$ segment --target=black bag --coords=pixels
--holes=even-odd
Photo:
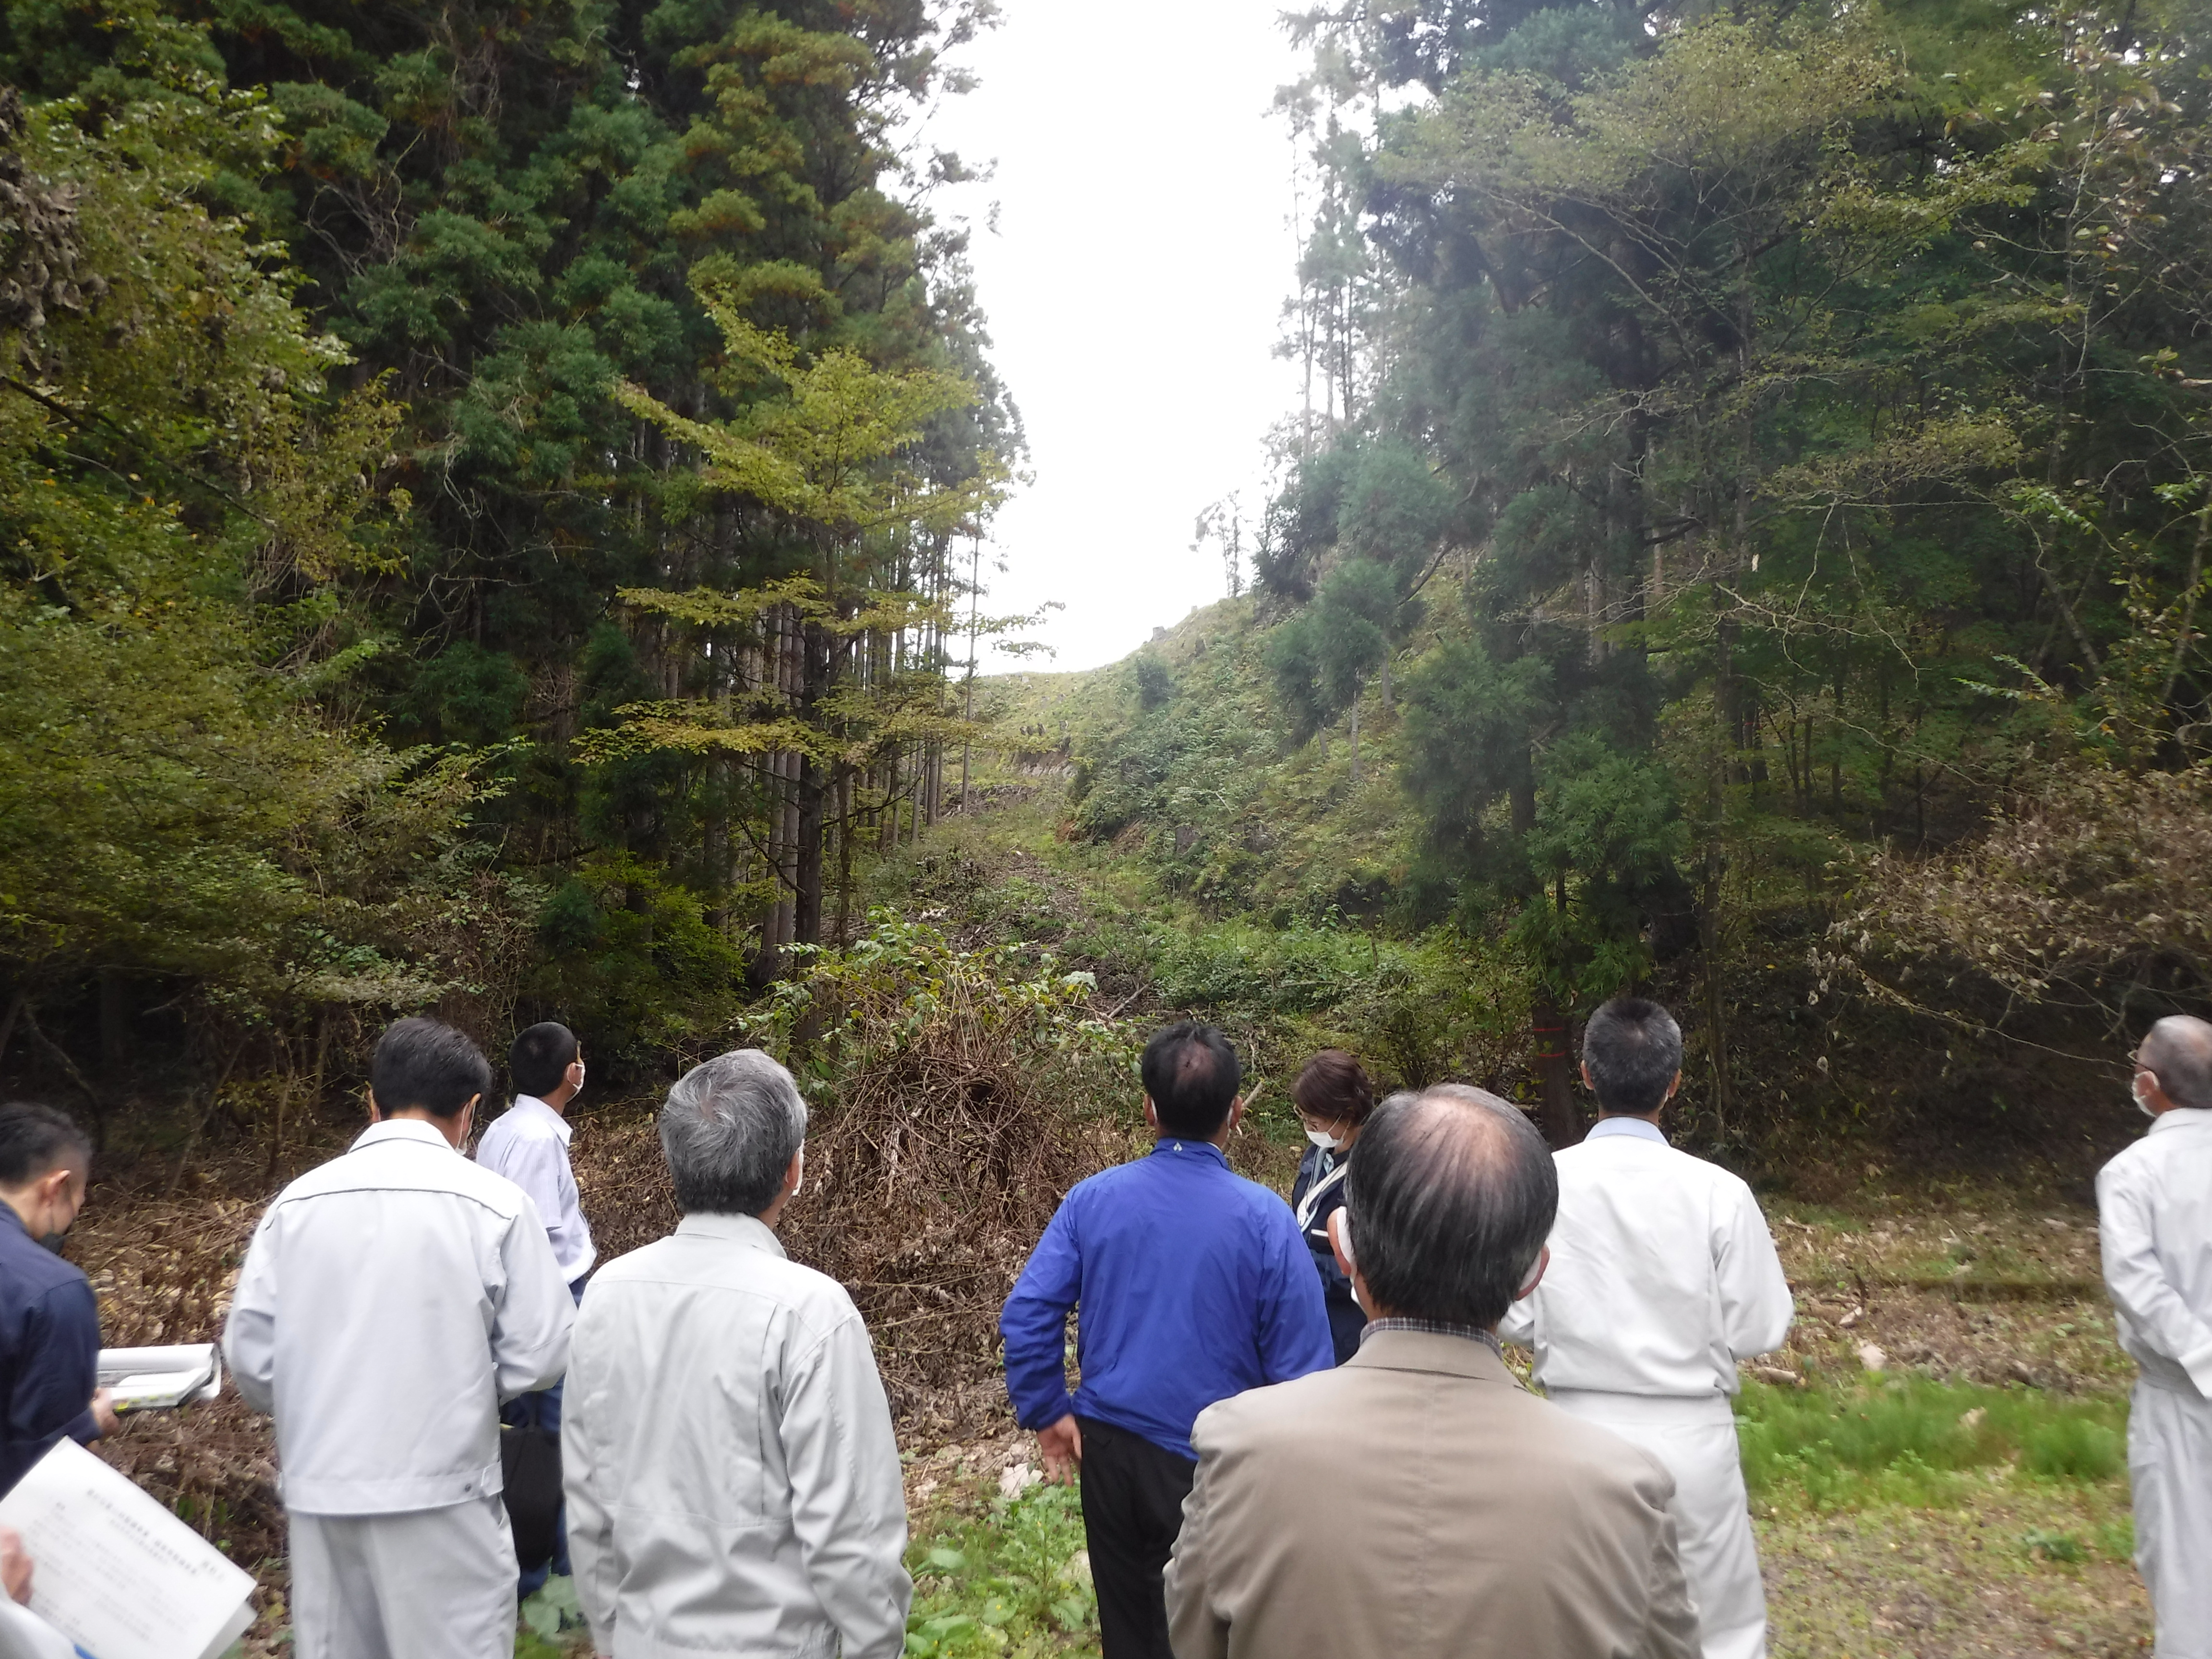
[[[528,1571],[550,1563],[558,1547],[562,1479],[559,1432],[535,1426],[501,1426],[501,1449],[505,1503],[508,1513],[520,1570]]]

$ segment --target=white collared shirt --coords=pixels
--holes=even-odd
[[[2137,1361],[2146,1379],[2185,1396],[2212,1398],[2212,1110],[2173,1108],[2155,1117],[2144,1138],[2117,1155],[2100,1170],[2097,1181],[2103,1275],[2116,1312],[2119,1343]]]
[[[565,1278],[572,1283],[589,1273],[597,1258],[596,1246],[580,1208],[579,1193],[567,1153],[574,1128],[561,1114],[534,1096],[518,1095],[508,1109],[483,1130],[476,1152],[476,1162],[512,1181],[532,1198]]]
[[[570,1550],[578,1595],[599,1653],[629,1659],[708,1651],[830,1659],[893,1659],[902,1652],[912,1584],[902,1562],[908,1536],[898,1449],[868,1334],[848,1293],[832,1279],[788,1261],[771,1230],[751,1216],[687,1215],[672,1236],[603,1266],[585,1292],[563,1404],[563,1460]]]
[[[1764,1217],[1747,1183],[1724,1169],[1672,1148],[1655,1124],[1632,1117],[1602,1119],[1581,1145],[1555,1153],[1560,1192],[1548,1267],[1534,1293],[1514,1304],[1498,1330],[1504,1339],[1534,1348],[1534,1377],[1547,1388],[1678,1398],[1734,1395],[1740,1386],[1735,1362],[1780,1346],[1795,1316],[1792,1297]]]
[[[574,1306],[531,1200],[511,1182],[461,1157],[431,1123],[403,1118],[375,1123],[344,1153],[289,1183],[258,1224],[239,1279],[222,1344],[241,1397],[276,1418],[281,1495],[289,1510],[315,1516],[360,1516],[444,1507],[501,1491],[497,1407],[501,1400],[550,1385],[566,1367]]]

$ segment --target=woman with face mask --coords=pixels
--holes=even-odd
[[[1342,1205],[1346,1157],[1374,1107],[1371,1084],[1358,1061],[1345,1050],[1322,1049],[1306,1062],[1292,1088],[1293,1102],[1310,1145],[1302,1160],[1291,1197],[1292,1207],[1322,1282],[1337,1363],[1341,1364],[1357,1350],[1367,1317],[1353,1300],[1350,1284],[1335,1261],[1328,1234],[1328,1217]]]

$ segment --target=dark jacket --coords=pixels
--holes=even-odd
[[[1341,1364],[1357,1351],[1368,1318],[1352,1297],[1349,1279],[1338,1267],[1327,1231],[1328,1216],[1343,1206],[1342,1157],[1310,1146],[1300,1164],[1291,1200],[1292,1210],[1301,1219],[1304,1234],[1322,1284],[1336,1364]],[[1333,1176],[1337,1176],[1308,1211],[1304,1202],[1310,1190]]]
[[[0,1493],[4,1493],[65,1434],[82,1443],[97,1437],[89,1404],[98,1385],[98,1356],[100,1346],[96,1300],[84,1273],[30,1237],[13,1208],[0,1203]]]

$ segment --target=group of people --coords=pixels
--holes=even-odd
[[[1182,1024],[1156,1036],[1142,1064],[1152,1153],[1077,1185],[1057,1212],[1001,1316],[1009,1391],[1050,1475],[1066,1479],[1076,1467],[1106,1659],[1404,1653],[1690,1656],[1744,1659],[1765,1652],[1765,1611],[1730,1407],[1741,1360],[1780,1346],[1792,1320],[1791,1296],[1757,1203],[1741,1180],[1668,1146],[1656,1119],[1680,1084],[1683,1043],[1674,1020],[1650,1001],[1616,999],[1588,1022],[1583,1068],[1601,1116],[1583,1145],[1553,1155],[1519,1109],[1482,1090],[1449,1084],[1376,1101],[1364,1068],[1341,1050],[1316,1054],[1292,1088],[1309,1141],[1290,1202],[1231,1170],[1225,1150],[1242,1115],[1238,1060],[1217,1030]],[[1529,1346],[1548,1401],[1523,1390],[1504,1359],[1506,1340]],[[1078,1388],[1068,1390],[1062,1354],[1068,1316],[1077,1313]]]
[[[1105,1659],[1445,1655],[1753,1658],[1765,1652],[1765,1608],[1734,1430],[1738,1362],[1781,1345],[1794,1313],[1771,1236],[1742,1181],[1668,1146],[1658,1119],[1681,1081],[1681,1034],[1663,1008],[1622,997],[1588,1021],[1582,1066],[1601,1115],[1583,1144],[1553,1153],[1510,1103],[1458,1084],[1376,1099],[1353,1057],[1324,1050],[1301,1072],[1292,1096],[1310,1142],[1290,1201],[1231,1171],[1225,1152],[1245,1110],[1238,1057],[1217,1030],[1181,1023],[1152,1037],[1139,1068],[1152,1152],[1077,1184],[1061,1203],[1002,1310],[1007,1389],[1048,1477],[1079,1482]],[[685,1073],[659,1108],[659,1136],[682,1220],[671,1236],[600,1267],[568,1164],[567,1108],[585,1085],[581,1048],[559,1024],[523,1031],[508,1054],[514,1101],[464,1156],[493,1070],[466,1036],[425,1018],[388,1029],[370,1059],[369,1125],[347,1152],[285,1187],[260,1220],[240,1272],[222,1343],[241,1395],[275,1417],[295,1650],[306,1659],[507,1659],[519,1601],[548,1571],[570,1571],[598,1652],[623,1659],[701,1650],[881,1659],[903,1652],[911,1586],[899,1451],[866,1328],[842,1286],[786,1258],[775,1230],[805,1182],[807,1109],[788,1071],[757,1049],[728,1052]],[[2212,1502],[2212,1024],[2169,1018],[2143,1041],[2131,1087],[2154,1127],[2100,1176],[2105,1261],[2124,1343],[2142,1365],[2130,1430],[2139,1549],[2164,1659],[2212,1656],[2212,1577],[2197,1571]],[[90,1147],[61,1113],[0,1106],[0,1492],[64,1435],[88,1441],[116,1424],[96,1384],[97,1304],[58,1244],[83,1204]],[[557,1435],[564,1509],[550,1559],[523,1573],[503,1489],[521,1437]],[[37,1567],[0,1534],[0,1587],[21,1600]],[[1504,1344],[1529,1347],[1542,1398],[1519,1385]]]

